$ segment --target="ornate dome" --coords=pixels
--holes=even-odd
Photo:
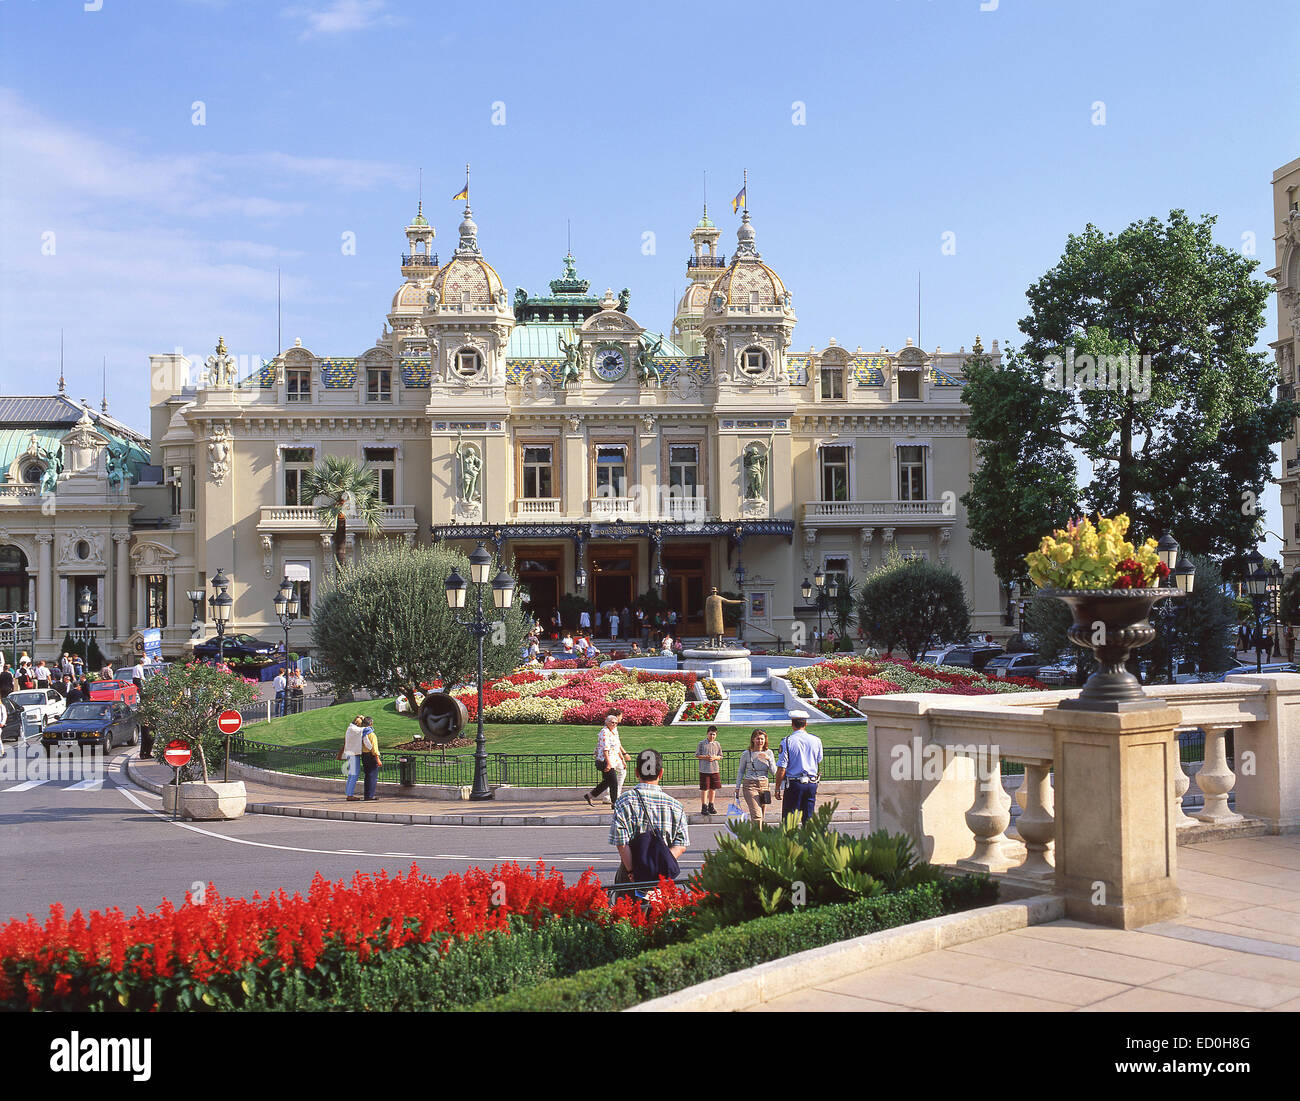
[[[459,228],[460,240],[452,259],[437,272],[432,281],[431,289],[437,296],[437,304],[460,305],[467,295],[471,305],[488,305],[494,303],[504,303],[504,286],[498,274],[482,257],[477,242],[477,227],[468,204]]]
[[[747,210],[737,231],[737,246],[730,264],[712,285],[708,297],[709,302],[721,293],[726,305],[747,306],[753,301],[752,295],[757,291],[757,306],[769,306],[785,304],[788,293],[780,277],[763,262],[755,246],[755,233]]]
[[[432,284],[429,280],[406,282],[399,287],[393,298],[390,313],[418,313],[422,311],[427,302],[428,295]]]
[[[677,310],[677,314],[702,314],[709,300],[710,284],[701,282],[693,282],[686,289],[679,303]]]

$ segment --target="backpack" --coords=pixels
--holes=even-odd
[[[633,861],[633,876],[635,882],[657,882],[661,876],[673,881],[680,875],[680,868],[668,845],[655,827],[648,828],[630,839],[629,846]],[[648,821],[652,821],[648,807],[642,794],[636,787],[631,790],[636,797]]]

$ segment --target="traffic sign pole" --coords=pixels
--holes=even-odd
[[[219,731],[225,735],[225,755],[223,773],[223,782],[228,782],[229,776],[230,740],[232,735],[242,727],[242,717],[238,711],[229,708],[220,714],[217,721]]]
[[[191,759],[192,751],[186,742],[179,740],[174,740],[166,746],[163,753],[164,761],[174,768],[175,797],[173,818],[179,818],[180,786],[180,771]]]

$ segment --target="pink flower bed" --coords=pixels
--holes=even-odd
[[[898,692],[899,686],[879,678],[855,676],[840,676],[815,682],[815,690],[818,696],[839,699],[853,705],[862,697]]]
[[[620,699],[616,704],[623,712],[622,725],[635,726],[640,725],[659,726],[664,724],[669,708],[666,702],[655,700]],[[603,696],[596,700],[579,704],[563,713],[561,721],[565,724],[601,724],[610,706],[608,700]]]

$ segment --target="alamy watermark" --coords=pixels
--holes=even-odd
[[[1152,364],[1150,355],[1127,354],[1094,356],[1088,354],[1076,355],[1074,348],[1066,348],[1064,357],[1054,354],[1046,356],[1044,362],[1046,387],[1056,390],[1103,390],[1132,395],[1137,402],[1149,400],[1151,393]]]

